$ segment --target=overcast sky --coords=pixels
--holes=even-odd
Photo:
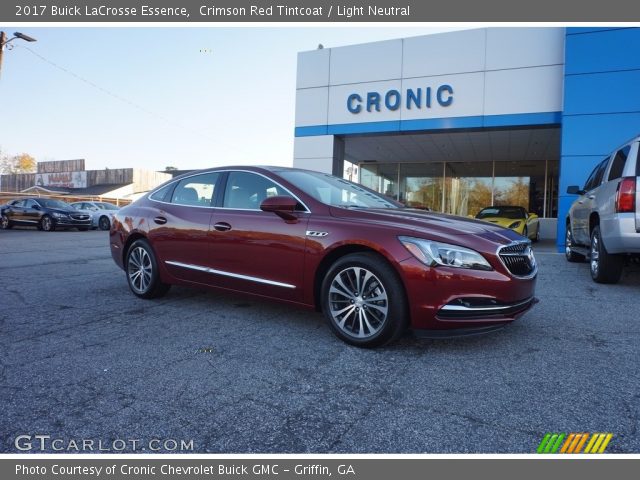
[[[26,152],[43,161],[85,158],[87,169],[130,167],[161,169],[169,165],[182,169],[237,164],[268,164],[291,165],[293,154],[296,66],[296,52],[316,49],[321,42],[326,48],[380,40],[428,34],[446,29],[408,27],[392,28],[377,27],[291,28],[280,27],[134,28],[103,27],[79,28],[0,27],[9,34],[17,30],[37,38],[36,44],[14,40],[15,49],[5,51],[0,80],[0,112],[3,120],[0,132],[0,151],[10,155]]]

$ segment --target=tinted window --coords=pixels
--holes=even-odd
[[[229,208],[259,210],[261,202],[268,197],[275,196],[291,196],[287,191],[270,180],[260,175],[247,172],[230,172],[228,178],[223,204],[224,208]]]
[[[151,194],[149,198],[159,201],[166,201],[166,197],[169,191],[173,188],[174,184],[175,183],[171,183],[161,188],[155,192]]]
[[[587,181],[583,190],[587,191],[591,190],[601,184],[603,175],[609,158],[607,158],[597,165],[592,172]]]
[[[17,200],[12,202],[11,201],[11,205],[17,207],[23,207],[24,205],[24,200]]]
[[[207,207],[211,206],[214,193],[215,186],[220,173],[205,173],[207,174],[198,175],[186,178],[178,182],[172,196],[171,203],[182,205]]]
[[[484,209],[477,214],[476,218],[480,219],[489,218],[498,218],[519,219],[526,218],[527,214],[525,210],[521,207],[489,207]]]
[[[609,175],[608,180],[613,180],[621,177],[630,151],[630,146],[627,146],[622,149],[617,151],[614,157]]]
[[[37,203],[33,200],[25,200],[25,202],[24,203],[27,208],[33,208],[36,204]]]

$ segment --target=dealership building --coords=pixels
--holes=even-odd
[[[563,245],[566,213],[575,197],[565,194],[568,185],[583,185],[593,167],[614,148],[640,133],[640,28],[487,28],[459,31],[306,52],[298,54],[294,166],[349,176],[354,180],[415,207],[466,216],[492,204],[517,204],[541,216],[542,237],[556,238],[559,249]]]

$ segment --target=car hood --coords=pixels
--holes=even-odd
[[[67,215],[74,213],[85,213],[78,210],[69,208],[70,209],[52,208],[49,208],[45,209],[52,213],[68,214]]]
[[[331,207],[331,216],[347,219],[354,222],[361,221],[369,224],[374,223],[394,228],[401,234],[407,234],[411,231],[431,239],[448,242],[455,242],[462,234],[481,238],[490,243],[501,245],[511,243],[516,240],[522,240],[522,237],[513,231],[491,223],[469,218],[408,208],[388,209],[365,208],[367,209]]]

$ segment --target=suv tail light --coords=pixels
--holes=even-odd
[[[635,212],[636,187],[636,177],[624,177],[618,185],[615,203],[615,212],[620,213]]]

